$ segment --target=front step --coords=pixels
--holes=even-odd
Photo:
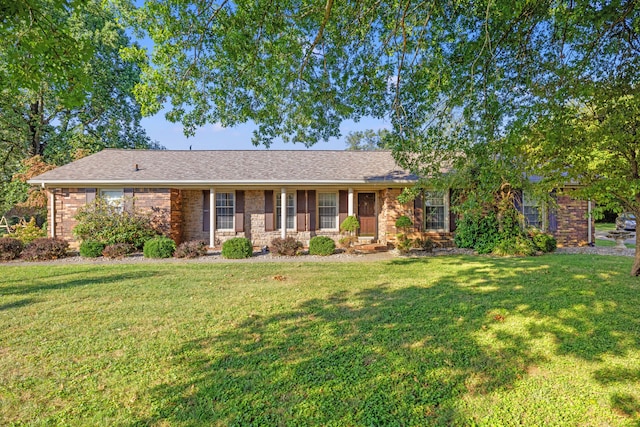
[[[371,243],[367,244],[359,244],[354,246],[355,251],[362,253],[371,253],[384,252],[388,251],[388,247],[385,245],[383,245],[375,243]]]

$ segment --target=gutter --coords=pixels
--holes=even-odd
[[[238,181],[234,180],[222,181],[195,180],[181,181],[151,180],[103,180],[89,181],[67,180],[48,180],[46,181],[33,179],[26,182],[32,185],[41,185],[43,188],[55,186],[77,186],[81,187],[110,186],[132,186],[177,187],[200,186],[210,187],[213,186],[252,186],[269,187],[287,185],[357,185],[361,184],[379,186],[416,184],[417,180],[412,180],[408,179],[402,180],[307,180],[303,181],[297,180],[281,180],[277,181],[251,180]]]

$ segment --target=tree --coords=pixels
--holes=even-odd
[[[131,43],[122,28],[116,24],[112,11],[103,8],[98,0],[81,3],[43,0],[38,2],[16,3],[17,11],[4,20],[0,32],[14,31],[19,37],[1,37],[0,64],[0,71],[5,77],[0,84],[0,178],[1,187],[0,206],[4,211],[26,197],[25,185],[18,183],[10,184],[14,174],[20,171],[22,161],[39,155],[44,162],[54,165],[67,164],[79,152],[92,153],[107,147],[128,148],[158,148],[157,143],[151,142],[140,125],[140,108],[133,96],[133,88],[139,80],[140,69],[135,63],[123,60],[118,52]],[[31,79],[26,77],[32,68],[38,68]],[[23,64],[18,60],[17,54],[29,59]],[[61,43],[61,45],[49,44],[49,38]]]
[[[156,112],[167,103],[172,104],[168,119],[182,122],[189,133],[206,122],[221,122],[225,127],[252,120],[258,125],[253,142],[268,145],[275,136],[309,145],[338,135],[341,121],[369,116],[389,119],[394,127],[388,141],[400,163],[427,177],[437,178],[443,168],[460,160],[483,161],[488,168],[495,156],[476,156],[477,147],[488,146],[485,152],[498,153],[500,160],[521,164],[523,159],[545,173],[548,184],[559,184],[575,175],[595,198],[604,196],[601,185],[587,179],[588,170],[611,152],[591,145],[571,144],[572,138],[587,124],[573,113],[597,106],[598,111],[607,99],[598,92],[611,82],[633,97],[639,80],[640,10],[634,0],[615,0],[588,2],[475,1],[461,0],[452,2],[363,0],[355,2],[297,0],[236,2],[232,1],[174,1],[169,4],[159,0],[147,2],[139,10],[129,4],[124,17],[156,43],[136,94],[146,113]],[[634,160],[610,165],[633,181],[618,203],[633,202],[639,193]],[[554,168],[552,158],[561,146],[577,160]],[[617,98],[617,107],[630,108],[621,115],[635,114],[630,98]],[[634,141],[622,155],[634,159],[640,155]],[[146,51],[129,49],[128,56],[145,62]],[[637,262],[633,274],[640,274],[640,246],[636,253]]]
[[[388,149],[387,143],[385,139],[389,134],[388,129],[380,129],[376,131],[368,129],[364,131],[358,131],[350,132],[346,137],[347,150],[356,151],[370,151]]]

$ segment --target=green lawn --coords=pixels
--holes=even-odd
[[[604,231],[602,232],[608,231],[612,231],[616,230],[616,228],[615,223],[602,223],[596,222],[595,225],[595,230],[598,231]]]
[[[640,425],[640,279],[628,277],[632,258],[579,255],[549,255],[534,258],[444,257],[359,263],[270,263],[168,264],[0,267],[0,425],[223,425],[536,425]]]

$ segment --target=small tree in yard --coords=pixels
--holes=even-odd
[[[356,216],[351,215],[351,216],[346,217],[344,221],[340,224],[340,231],[345,235],[339,241],[342,246],[346,247],[348,251],[351,249],[357,240],[356,232],[360,227],[359,221]]]

